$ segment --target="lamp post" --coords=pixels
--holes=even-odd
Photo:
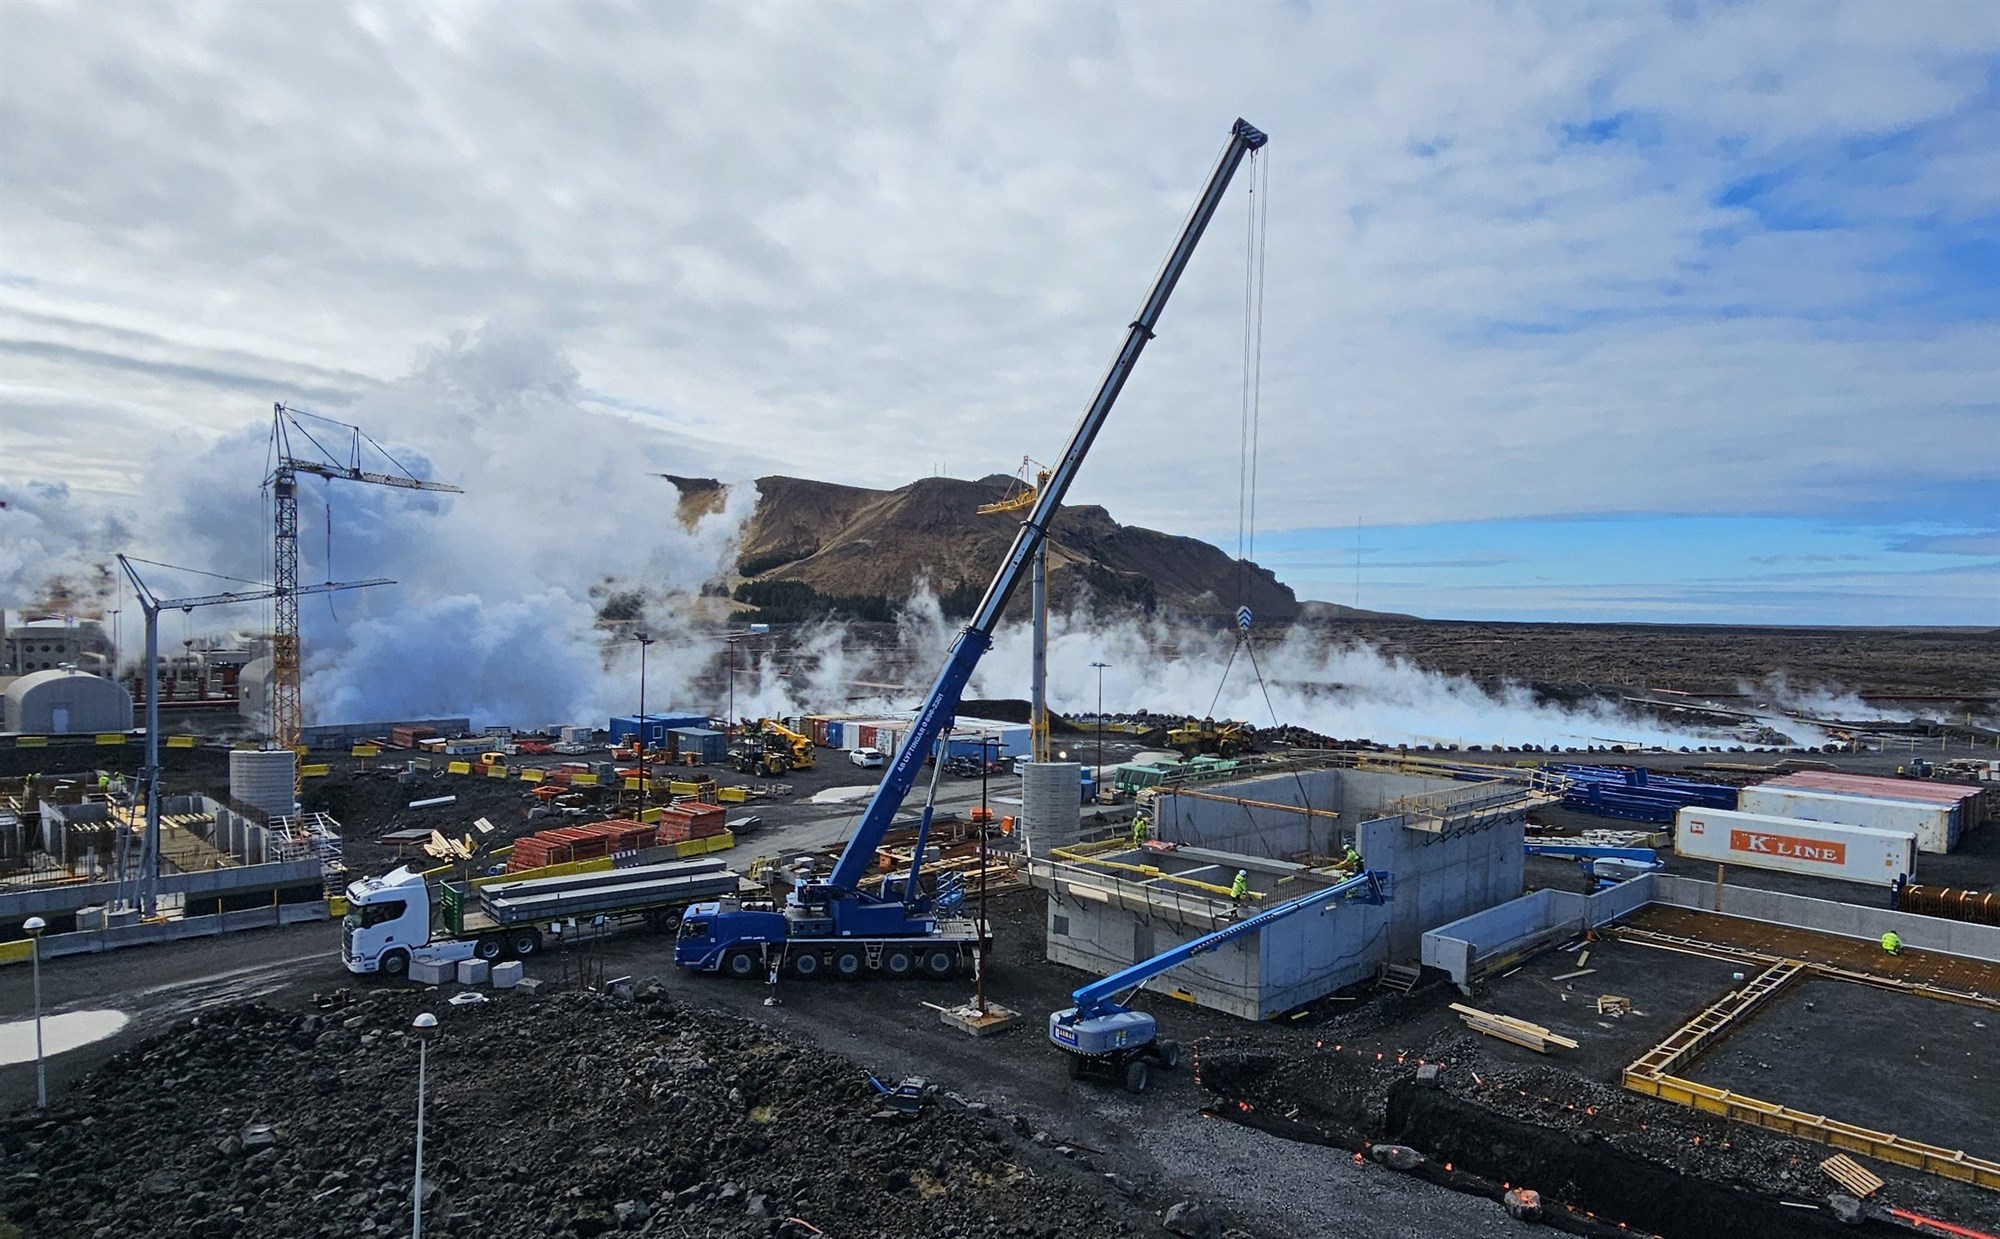
[[[980,828],[980,883],[979,944],[975,959],[977,1011],[982,1019],[987,1013],[984,988],[986,943],[990,935],[987,908],[988,839],[991,826],[991,814],[987,799],[990,752],[995,741],[991,734],[982,730],[980,739],[981,801]]]
[[[638,725],[636,735],[640,787],[639,791],[640,821],[644,820],[649,798],[649,783],[646,755],[647,738],[646,691],[646,658],[648,647],[656,640],[642,629],[635,635],[641,651],[641,671]]]
[[[1093,774],[1094,782],[1101,784],[1102,774],[1103,742],[1103,672],[1110,664],[1100,661],[1094,661],[1091,665],[1097,672],[1096,752],[1096,759]],[[1097,790],[1101,792],[1101,785]]]
[[[415,1017],[412,1028],[419,1045],[419,1070],[414,1177],[412,1195],[413,1202],[412,1239],[421,1239],[423,1199],[423,1146],[428,1043],[437,1035],[438,1023],[435,1015],[425,1011]]]
[[[23,927],[31,939],[31,952],[33,963],[33,995],[36,1036],[36,1067],[37,1109],[47,1109],[47,1094],[39,979],[39,940],[47,924],[41,916],[31,916],[24,922]]]

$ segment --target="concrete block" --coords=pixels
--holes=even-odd
[[[418,984],[433,985],[442,984],[453,975],[453,966],[447,963],[421,962],[414,961],[409,965],[408,974],[410,980]]]
[[[456,979],[459,984],[468,985],[477,985],[487,980],[490,967],[488,961],[477,959],[458,961],[456,968]]]
[[[511,989],[522,983],[523,977],[523,964],[517,960],[511,960],[492,965],[490,969],[490,981],[494,989]]]

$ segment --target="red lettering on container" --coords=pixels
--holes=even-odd
[[[1755,855],[1773,856],[1838,866],[1845,863],[1845,845],[1841,843],[1808,839],[1759,831],[1731,830],[1730,835],[1730,850]]]

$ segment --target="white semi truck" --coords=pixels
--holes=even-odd
[[[741,879],[720,860],[702,859],[479,885],[469,907],[465,885],[442,882],[433,887],[423,874],[408,867],[349,885],[342,935],[342,960],[350,973],[404,976],[413,962],[451,964],[474,958],[489,960],[530,957],[542,948],[542,927],[574,918],[644,921],[663,930],[674,929],[688,904],[739,894]]]

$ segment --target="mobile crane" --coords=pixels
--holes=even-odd
[[[1095,1074],[1121,1079],[1129,1092],[1144,1092],[1155,1065],[1170,1070],[1179,1065],[1178,1043],[1158,1038],[1155,1017],[1121,1004],[1115,996],[1141,987],[1149,980],[1240,937],[1255,933],[1276,921],[1337,903],[1384,904],[1390,897],[1391,875],[1365,870],[1352,878],[1262,911],[1142,961],[1073,992],[1073,1006],[1049,1015],[1048,1038],[1066,1054],[1072,1078]]]
[[[972,618],[955,640],[940,673],[830,875],[796,884],[782,905],[733,899],[694,905],[684,918],[675,953],[676,963],[693,971],[722,971],[734,977],[760,976],[776,962],[796,976],[858,977],[868,971],[948,977],[969,960],[987,933],[986,926],[958,913],[962,887],[926,894],[918,881],[931,815],[928,805],[920,819],[915,856],[908,874],[888,874],[873,891],[862,888],[879,846],[942,734],[947,731],[978,661],[991,645],[1000,617],[1045,539],[1047,529],[1146,345],[1240,164],[1268,142],[1266,134],[1238,118],[1202,193],[1060,459],[1038,490],[1035,503]]]

